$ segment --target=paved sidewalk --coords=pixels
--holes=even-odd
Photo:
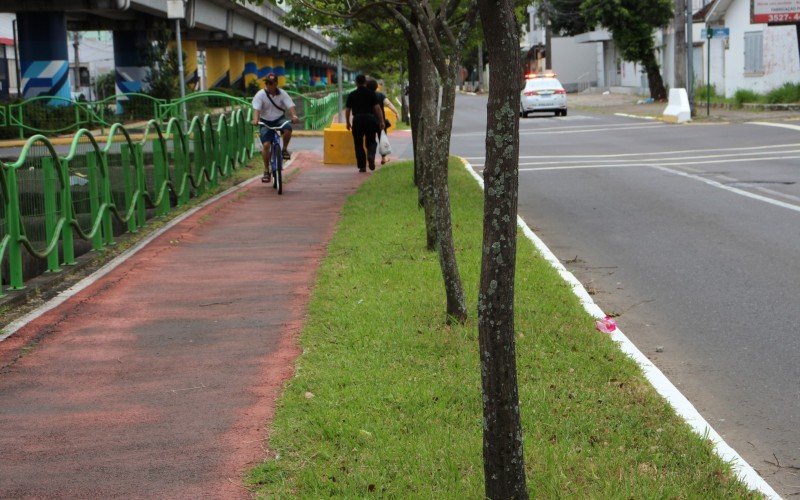
[[[318,267],[345,200],[370,174],[358,174],[354,167],[325,167],[318,152],[297,152],[291,168],[294,172],[281,197],[269,186],[256,181],[195,213],[163,234],[117,268],[63,304],[31,322],[0,345],[0,498],[40,497],[81,498],[224,498],[249,497],[240,477],[266,456],[266,427],[283,382],[291,376],[298,349],[296,342]]]

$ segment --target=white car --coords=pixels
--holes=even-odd
[[[530,112],[554,112],[556,116],[567,116],[567,99],[565,90],[557,78],[553,76],[547,76],[529,75],[526,79],[525,86],[521,93],[520,110],[520,116],[527,117]]]

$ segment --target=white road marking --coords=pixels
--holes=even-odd
[[[747,124],[751,124],[763,126],[769,126],[773,127],[784,128],[793,130],[800,131],[800,125],[796,125],[780,123],[766,122],[746,122]]]
[[[614,113],[615,117],[616,116],[639,119],[650,120],[657,120],[657,117],[653,116],[642,116],[624,113]]]
[[[576,132],[615,129],[640,128],[650,127],[662,125],[667,125],[656,123],[642,123],[638,124],[624,123],[622,124],[611,124],[603,125],[602,128],[596,128],[601,125],[586,125],[558,126],[555,131],[559,131]],[[477,132],[464,132],[451,134],[451,137],[485,136],[485,129]],[[545,133],[541,129],[521,126],[519,132],[532,133]],[[544,127],[550,124],[542,123],[541,126]]]
[[[781,498],[765,480],[731,447],[723,439],[708,423],[691,403],[672,383],[618,328],[610,337],[619,344],[621,350],[636,362],[642,369],[646,378],[661,396],[669,402],[679,416],[683,418],[697,434],[712,441],[716,452],[723,460],[731,464],[733,470],[746,485],[773,500]],[[601,319],[607,316],[594,301],[580,282],[563,265],[544,243],[528,226],[522,218],[518,216],[518,224],[540,253],[572,288],[573,292],[579,299],[585,310],[594,318]],[[483,180],[473,169],[469,162],[462,160],[465,167],[483,189]]]
[[[688,150],[681,150],[654,152],[630,153],[608,154],[559,155],[545,155],[519,156],[519,159],[534,159],[538,158],[545,159],[555,158],[559,159],[578,158],[587,158],[591,159],[600,158],[616,158],[646,156],[657,156],[677,154],[703,153],[722,152],[747,151],[760,151],[772,149],[793,148],[800,147],[800,143],[785,144],[760,146],[733,148],[700,149]],[[479,157],[463,157],[468,160],[484,160],[483,156]]]

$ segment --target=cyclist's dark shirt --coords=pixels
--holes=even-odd
[[[362,114],[372,114],[375,104],[378,104],[376,96],[374,92],[365,87],[358,87],[347,96],[346,107],[350,108],[355,115]]]

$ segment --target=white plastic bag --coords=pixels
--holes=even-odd
[[[385,131],[381,131],[379,145],[379,155],[384,156],[391,154],[392,151],[390,142],[387,135]]]

